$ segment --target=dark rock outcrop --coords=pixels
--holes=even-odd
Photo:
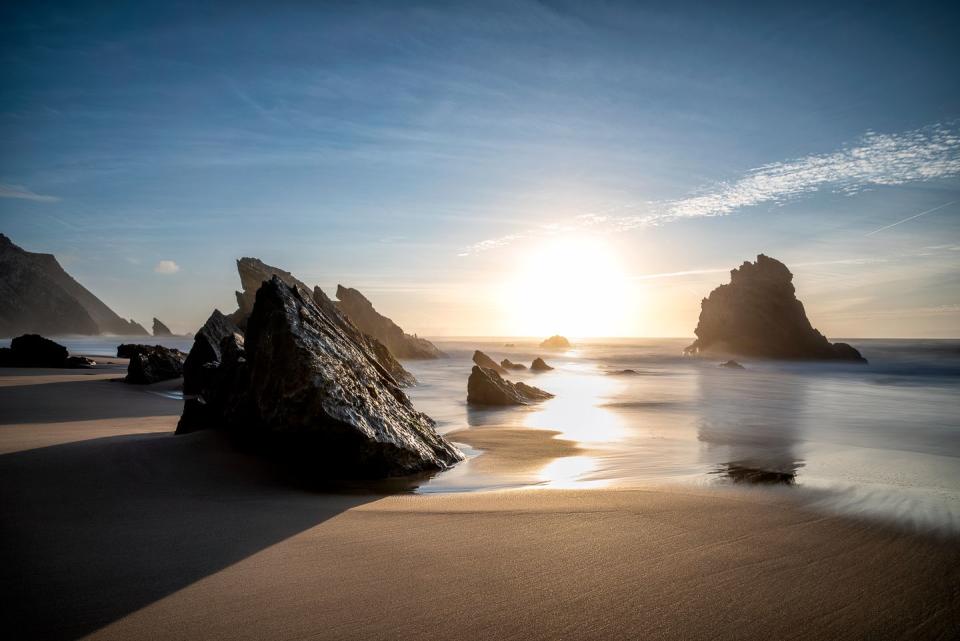
[[[372,353],[379,365],[383,367],[394,379],[399,385],[404,387],[417,384],[416,378],[404,368],[384,344],[374,337],[360,330],[319,287],[315,287],[313,293],[314,301],[328,317],[334,321],[353,341],[364,346]]]
[[[554,395],[532,386],[527,385],[521,382],[513,383],[502,378],[497,371],[474,365],[468,380],[468,387],[467,402],[476,405],[524,405],[552,398]]]
[[[755,263],[745,262],[737,269],[731,270],[731,283],[716,287],[703,302],[699,322],[695,331],[697,338],[685,351],[691,354],[715,353],[779,359],[848,360],[866,362],[856,349],[844,343],[832,344],[809,323],[802,303],[796,298],[791,273],[783,263],[761,254]]]
[[[257,292],[264,282],[271,280],[275,275],[285,283],[291,286],[298,286],[309,291],[308,287],[289,272],[267,264],[256,258],[244,257],[237,260],[237,267],[241,282],[242,291],[236,291],[236,297],[238,304],[238,310],[231,315],[230,320],[240,328],[245,328],[247,318],[252,311]]]
[[[67,358],[65,366],[68,368],[77,369],[91,369],[97,365],[96,361],[87,357],[81,356],[71,356]]]
[[[153,319],[152,332],[154,337],[158,337],[162,336],[166,337],[173,336],[173,334],[169,328],[163,323],[155,317]]]
[[[622,370],[618,370],[607,372],[607,375],[614,376],[637,376],[640,374],[636,370],[632,369],[624,369]]]
[[[95,296],[66,273],[53,255],[29,252],[15,245],[7,236],[0,234],[0,336],[9,336],[27,332],[37,332],[45,334],[146,334],[145,329],[136,323],[121,318]]]
[[[183,375],[183,368],[186,356],[183,352],[158,345],[153,346],[141,345],[121,346],[131,348],[127,353],[131,354],[126,377],[124,381],[131,384],[150,384],[166,380],[178,378]]]
[[[559,335],[554,335],[541,342],[540,348],[561,349],[571,348],[571,345],[568,339]]]
[[[222,342],[229,337],[233,337],[235,343],[242,347],[243,343],[243,335],[240,329],[216,308],[203,326],[195,335],[193,344],[183,365],[184,389],[184,395],[195,395],[211,385],[213,376],[222,359]]]
[[[220,341],[221,359],[196,399],[187,402],[177,432],[181,433],[211,427],[225,430],[258,450],[281,458],[299,471],[314,477],[384,477],[443,469],[463,459],[462,454],[435,431],[433,420],[416,410],[393,376],[382,366],[359,331],[339,315],[333,315],[328,301],[317,302],[307,289],[286,283],[278,276],[261,285],[248,319],[244,343],[241,347],[234,334]]]
[[[533,360],[533,361],[530,367],[531,371],[535,371],[539,372],[546,371],[550,371],[555,368],[549,366],[542,358],[538,357]]]
[[[396,358],[421,359],[430,359],[442,357],[443,353],[434,345],[425,339],[407,333],[390,319],[378,313],[371,303],[358,290],[338,285],[336,295],[338,309],[345,314],[347,318],[363,332],[383,343]]]
[[[38,367],[61,368],[65,367],[69,356],[68,350],[63,346],[51,340],[36,334],[25,334],[12,339],[10,348],[6,348],[0,356],[0,360],[5,366],[18,367]]]
[[[151,348],[149,345],[137,344],[125,344],[127,343],[118,345],[117,350],[117,358],[131,358],[136,355]]]
[[[507,370],[483,352],[479,350],[475,350],[472,359],[474,363],[484,369],[490,369],[500,374],[506,374]]]
[[[508,359],[504,359],[500,362],[502,367],[508,370],[525,370],[528,368],[524,365],[519,363],[514,363]]]
[[[733,369],[746,369],[743,365],[738,362],[734,360],[729,360],[719,365],[721,367]]]

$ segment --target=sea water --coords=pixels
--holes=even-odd
[[[548,351],[529,341],[478,339],[436,342],[449,358],[404,363],[420,381],[410,392],[416,406],[438,420],[438,429],[456,441],[477,430],[502,429],[542,430],[549,437],[575,443],[578,453],[537,462],[537,466],[483,466],[481,457],[498,455],[467,446],[468,461],[425,482],[419,492],[471,491],[505,487],[622,487],[660,483],[756,486],[798,494],[824,508],[960,530],[960,341],[922,340],[849,340],[870,363],[804,363],[740,359],[745,369],[720,368],[720,360],[684,357],[682,351],[689,339],[579,341],[568,351]],[[531,384],[557,395],[554,399],[526,407],[480,408],[466,405],[466,387],[473,349],[480,349],[499,362],[503,358],[529,365],[534,356],[542,356],[555,370],[541,373],[511,371],[506,378]]]
[[[419,484],[417,492],[477,491],[529,487],[568,488],[649,486],[658,483],[755,487],[766,492],[786,492],[826,509],[960,531],[960,340],[848,340],[869,360],[869,364],[784,362],[741,359],[745,370],[722,368],[719,360],[685,357],[681,352],[690,339],[639,339],[578,341],[568,350],[545,350],[534,340],[478,338],[435,341],[447,358],[403,362],[419,381],[408,392],[417,408],[435,419],[439,431],[449,436],[467,455],[466,461]],[[504,358],[527,365],[539,355],[556,369],[548,372],[512,371],[505,378],[532,384],[556,395],[551,400],[524,407],[470,407],[465,400],[473,350],[480,349],[498,361]],[[72,353],[115,356],[118,342],[158,343],[188,351],[193,340],[181,337],[58,337]],[[561,443],[566,447],[529,449],[529,438],[514,449],[509,439],[485,449],[467,443],[484,430],[503,430]]]

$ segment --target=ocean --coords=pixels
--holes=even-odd
[[[561,488],[628,487],[678,483],[702,487],[739,486],[757,491],[789,493],[820,509],[960,532],[960,340],[847,340],[869,360],[869,364],[780,362],[741,359],[744,370],[721,368],[718,360],[684,357],[681,351],[690,339],[635,339],[582,341],[565,351],[545,350],[529,339],[479,338],[435,341],[449,358],[403,363],[420,382],[408,391],[416,407],[436,419],[439,430],[461,446],[469,460],[422,482],[416,492],[467,492],[530,487]],[[535,385],[556,395],[554,399],[526,407],[478,408],[466,405],[466,388],[474,349],[480,349],[498,361],[504,358],[526,364],[539,355],[556,369],[546,373],[512,372],[505,377]],[[59,338],[73,353],[115,355],[118,337]],[[168,338],[155,341],[188,352],[192,339]],[[468,442],[491,443],[484,449]]]

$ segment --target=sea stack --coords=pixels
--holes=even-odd
[[[524,365],[519,363],[514,363],[508,359],[504,358],[501,362],[502,367],[508,370],[525,370],[528,368]]]
[[[731,271],[731,282],[716,288],[703,300],[699,322],[695,331],[697,338],[685,351],[690,354],[725,354],[774,359],[841,360],[867,362],[856,349],[845,343],[831,343],[809,323],[802,303],[796,298],[791,273],[783,263],[760,253],[755,263],[745,262],[738,268]]]
[[[554,335],[541,342],[540,346],[541,348],[556,349],[567,349],[571,347],[569,340],[565,337],[560,335]]]
[[[355,325],[363,332],[385,345],[396,358],[419,359],[430,359],[442,357],[443,353],[434,345],[425,339],[407,333],[390,319],[377,312],[370,301],[357,290],[338,285],[336,293],[338,309]]]
[[[283,459],[299,472],[315,477],[356,477],[377,478],[444,469],[463,459],[462,454],[436,431],[433,420],[415,409],[396,381],[380,364],[365,342],[358,342],[346,326],[323,305],[318,305],[310,291],[275,276],[260,287],[250,314],[242,346],[231,334],[221,341],[221,358],[208,366],[213,369],[196,399],[188,399],[177,432],[181,433],[207,428],[219,428],[247,442],[254,449]]]
[[[153,319],[152,332],[154,337],[169,337],[174,335],[169,328],[163,323],[155,317]]]
[[[513,383],[502,378],[495,370],[483,368],[475,365],[468,380],[468,389],[467,402],[476,405],[524,405],[553,398],[554,395],[532,386],[527,385],[521,382]]]

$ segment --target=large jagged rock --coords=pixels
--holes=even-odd
[[[442,357],[443,353],[434,345],[425,339],[407,333],[390,319],[378,313],[371,303],[358,290],[338,285],[336,295],[338,301],[336,305],[347,318],[363,332],[383,343],[396,358],[421,359],[430,359]]]
[[[318,286],[313,289],[313,297],[314,301],[328,317],[332,319],[355,342],[363,345],[372,353],[376,360],[394,379],[401,386],[405,387],[417,384],[416,378],[401,365],[386,346],[376,338],[360,330]]]
[[[0,336],[10,336],[27,332],[36,332],[46,334],[75,334],[92,335],[104,333],[129,335],[146,333],[145,329],[135,322],[122,319],[101,301],[64,271],[53,255],[29,252],[15,245],[7,236],[0,234]]]
[[[703,302],[699,322],[695,331],[697,338],[685,351],[692,354],[714,353],[779,359],[844,360],[867,362],[856,349],[844,343],[831,344],[823,335],[811,326],[801,302],[796,298],[791,273],[783,263],[761,254],[754,263],[745,262],[737,269],[731,270],[731,283],[716,287]]]
[[[179,378],[183,373],[183,368],[186,356],[183,352],[158,345],[151,346],[143,345],[132,346],[127,373],[124,382],[132,384],[151,384],[162,381]]]
[[[243,257],[236,261],[241,283],[242,291],[237,291],[236,296],[238,304],[238,309],[230,318],[232,322],[242,329],[246,327],[246,320],[252,311],[257,292],[265,281],[269,281],[275,276],[279,277],[282,281],[291,286],[298,286],[309,291],[308,287],[289,272],[267,264],[257,258]]]
[[[519,363],[514,363],[508,359],[504,358],[500,363],[501,367],[507,370],[525,370],[528,368],[524,365]]]
[[[463,459],[462,454],[435,431],[433,420],[417,411],[391,374],[381,365],[360,332],[339,315],[332,314],[330,300],[317,302],[307,289],[286,283],[276,276],[262,285],[256,296],[242,348],[231,335],[221,341],[221,359],[208,385],[186,406],[177,431],[181,433],[209,427],[220,428],[269,453],[283,458],[302,472],[319,477],[384,477],[443,469]]]
[[[202,390],[210,385],[215,371],[222,359],[221,343],[228,337],[234,337],[236,341],[242,348],[243,342],[243,335],[240,329],[228,318],[216,308],[203,326],[195,335],[193,344],[183,366],[184,386],[184,395],[198,395]]]
[[[554,335],[541,342],[540,347],[542,348],[557,349],[567,349],[572,346],[567,338],[560,335]]]
[[[496,370],[486,369],[474,364],[468,382],[467,402],[476,405],[525,405],[555,397],[554,395],[532,386],[527,385],[521,382],[513,383],[502,378]]]
[[[538,357],[533,360],[529,370],[537,372],[550,371],[554,369],[553,367],[548,365],[541,357]]]
[[[153,318],[152,333],[154,337],[169,337],[174,335],[169,328],[163,323],[155,317]]]
[[[474,363],[482,368],[492,370],[500,374],[506,374],[507,370],[506,369],[480,350],[475,350],[472,359]]]

